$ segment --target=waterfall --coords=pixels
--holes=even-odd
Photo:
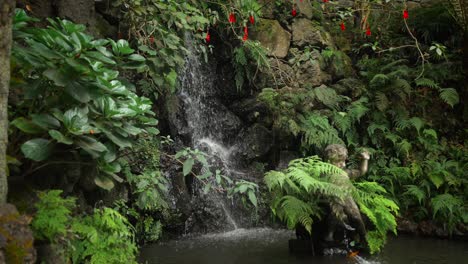
[[[183,104],[183,115],[185,119],[188,132],[190,136],[190,143],[193,148],[199,149],[208,154],[208,161],[211,166],[222,170],[225,175],[231,177],[240,173],[236,168],[236,161],[232,154],[235,149],[233,145],[233,140],[237,134],[241,127],[239,118],[233,114],[221,103],[217,97],[215,68],[211,65],[202,62],[199,55],[195,49],[191,35],[186,34],[185,40],[189,53],[186,57],[184,70],[179,75],[179,81],[180,87],[178,92],[178,96],[181,100]],[[233,217],[222,195],[212,191],[207,197],[210,203],[214,203],[217,208],[224,213],[226,223],[232,228],[237,229],[239,225]]]

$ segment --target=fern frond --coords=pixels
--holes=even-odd
[[[306,118],[301,118],[301,127],[303,132],[303,136],[302,141],[305,146],[314,146],[322,148],[330,144],[344,144],[343,140],[339,137],[338,132],[335,128],[331,126],[329,122],[327,117],[315,114],[311,114]]]
[[[440,212],[445,215],[452,214],[455,208],[458,208],[463,206],[463,200],[459,198],[447,193],[443,194],[438,195],[431,199],[431,205],[433,212],[433,217],[434,219],[439,212]]]
[[[440,90],[440,97],[444,102],[448,104],[452,107],[457,104],[459,103],[459,95],[457,91],[453,88],[443,88],[441,89]]]
[[[434,80],[426,78],[420,78],[415,81],[415,82],[417,86],[433,88],[438,89],[439,87],[439,86]]]
[[[416,198],[419,204],[421,205],[422,203],[426,198],[426,194],[423,189],[422,190],[419,186],[413,185],[406,185],[405,187],[406,191],[402,194],[404,195]]]

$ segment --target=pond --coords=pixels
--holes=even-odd
[[[293,232],[285,230],[275,230],[267,228],[260,228],[256,229],[237,229],[226,233],[212,234],[160,243],[143,247],[141,251],[140,262],[151,264],[178,264],[182,263],[199,264],[281,264],[285,263],[300,264],[310,263],[319,264],[362,263],[401,264],[429,264],[464,263],[468,257],[468,243],[463,241],[456,241],[404,236],[389,239],[388,243],[382,252],[376,256],[354,257],[350,258],[345,255],[336,254],[331,256],[315,257],[311,256],[301,257],[290,255],[288,249],[288,240],[296,237]]]

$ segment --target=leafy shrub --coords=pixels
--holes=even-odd
[[[64,258],[70,258],[73,263],[135,263],[137,248],[134,239],[134,229],[128,222],[128,220],[113,209],[109,208],[95,209],[94,213],[90,215],[72,215],[71,211],[75,206],[75,198],[61,198],[61,190],[52,190],[47,192],[43,192],[39,194],[40,201],[36,204],[37,212],[32,223],[34,234],[37,238],[46,240],[52,244],[62,243],[66,254]]]
[[[101,175],[95,179],[96,184],[108,190],[113,187],[113,180],[122,181],[116,174],[120,171],[120,166],[116,160],[117,153],[121,149],[132,147],[135,136],[146,133],[159,133],[153,126],[158,122],[154,119],[149,99],[136,95],[128,81],[119,76],[119,71],[127,69],[143,70],[145,58],[135,53],[125,40],[114,41],[110,39],[96,39],[84,33],[86,27],[63,20],[48,19],[49,26],[45,28],[30,27],[28,23],[36,20],[27,16],[23,10],[17,10],[14,22],[14,42],[12,54],[13,66],[13,80],[12,87],[13,93],[18,95],[17,100],[12,101],[14,108],[12,126],[19,131],[12,134],[12,142],[21,142],[21,150],[25,157],[36,162],[42,162],[48,159],[56,152],[77,151],[96,161]]]
[[[60,196],[62,192],[61,190],[51,190],[51,191],[39,193],[39,201],[35,205],[37,212],[32,223],[32,228],[36,238],[49,241],[50,242],[57,242],[58,239],[66,236],[68,231],[69,224],[72,217],[72,211],[75,206],[75,198],[63,198]]]

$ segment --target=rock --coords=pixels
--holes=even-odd
[[[330,35],[320,26],[315,24],[311,21],[307,19],[303,18],[299,18],[294,21],[292,27],[292,32],[293,44],[299,47],[303,47],[308,45],[311,46],[329,47],[333,47]]]
[[[287,30],[283,29],[277,20],[261,19],[258,23],[257,27],[251,32],[251,36],[252,40],[258,40],[261,44],[264,47],[268,50],[268,54],[279,58],[283,58],[287,56],[290,45],[291,34]]]
[[[34,242],[34,237],[29,225],[31,218],[27,216],[19,214],[15,206],[11,204],[0,205],[0,239],[2,246],[0,248],[0,261],[3,257],[3,262],[0,263],[18,263],[31,264],[36,262],[36,252],[33,246]]]
[[[68,263],[70,262],[66,259],[65,252],[64,248],[61,247],[61,245],[55,244],[45,244],[37,246],[38,254],[38,261],[40,261],[40,263],[55,264],[63,264]]]
[[[353,75],[353,71],[352,62],[348,55],[347,56],[344,52],[337,50],[334,51],[331,51],[332,55],[331,56],[328,60],[327,67],[328,65],[327,70],[331,73],[334,79],[338,79]]]
[[[299,13],[309,19],[312,19],[314,16],[314,9],[310,0],[306,0],[302,1],[298,1],[297,3],[297,6]]]
[[[296,77],[297,83],[299,87],[310,86],[318,86],[325,83],[329,82],[331,80],[331,76],[322,70],[319,60],[315,60],[313,61],[309,60],[299,66],[296,72]]]
[[[254,125],[248,128],[241,131],[238,136],[236,140],[236,144],[237,148],[235,151],[234,155],[238,155],[242,160],[247,161],[251,161],[254,159],[259,158],[267,154],[273,145],[273,140],[272,133],[266,128],[258,124],[254,124]]]
[[[272,57],[269,61],[271,66],[271,70],[261,74],[260,75],[259,81],[262,86],[263,87],[280,88],[286,86],[292,86],[295,82],[294,78],[295,76],[295,70],[289,65],[281,60],[278,60]]]
[[[337,94],[345,95],[354,98],[356,98],[362,95],[362,94],[366,89],[366,88],[365,84],[361,81],[357,79],[353,78],[346,78],[339,81],[331,87],[335,90]]]
[[[262,10],[261,15],[262,13],[262,18],[266,18],[273,19],[275,18],[274,13],[274,7],[275,7],[272,3],[271,5],[271,0],[259,0],[259,3],[261,7],[262,5]]]
[[[299,153],[298,153],[295,151],[282,150],[279,154],[279,159],[278,163],[276,167],[276,170],[282,170],[287,168],[289,164],[289,162],[300,157]]]
[[[252,124],[261,121],[265,121],[264,119],[269,115],[269,109],[265,103],[258,101],[256,97],[251,97],[235,103],[230,107],[235,114],[240,117],[248,124]],[[271,122],[266,122],[269,123]]]

